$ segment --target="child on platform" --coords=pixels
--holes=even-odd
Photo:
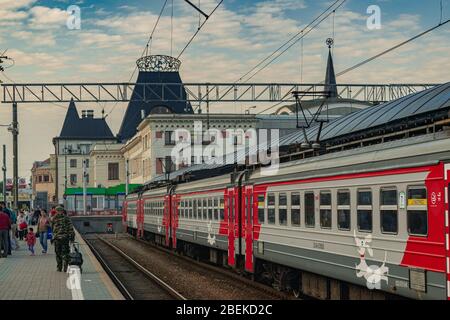
[[[26,240],[30,253],[31,251],[31,256],[33,256],[35,255],[34,251],[34,247],[36,242],[36,238],[33,228],[29,228],[29,231],[27,235],[26,234],[25,242]]]

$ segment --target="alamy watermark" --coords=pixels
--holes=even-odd
[[[174,135],[171,142],[174,146],[171,152],[172,162],[178,166],[188,166],[205,163],[205,164],[226,165],[232,164],[251,165],[262,164],[261,174],[266,175],[272,175],[277,173],[279,168],[279,129],[274,129],[270,130],[264,129],[257,130],[252,128],[245,130],[241,129],[242,128],[221,130],[214,128],[204,130],[202,121],[195,121],[193,132],[182,128],[175,130]]]
[[[81,9],[79,6],[75,5],[71,5],[66,10],[69,15],[69,16],[66,21],[66,25],[69,30],[80,30],[81,28]]]
[[[381,29],[381,8],[377,5],[370,5],[367,9],[367,14],[371,14],[370,15],[367,19],[367,28],[370,30],[377,30]]]

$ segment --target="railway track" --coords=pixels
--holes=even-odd
[[[254,281],[232,271],[200,261],[191,258],[187,256],[181,255],[178,253],[156,245],[140,239],[133,239],[144,244],[156,250],[164,252],[168,254],[174,255],[178,258],[183,260],[189,263],[194,264],[208,271],[228,277],[234,281],[238,281],[244,283],[248,287],[254,288],[254,289],[265,293],[271,296],[275,299],[280,300],[292,300],[293,297],[283,292],[278,291],[268,286],[258,282]]]
[[[108,241],[97,236],[93,237],[89,236],[84,239],[89,246],[110,277],[127,300],[187,300],[185,297],[153,273],[144,267],[116,246]]]
[[[293,299],[293,297],[283,292],[278,291],[268,286],[251,280],[229,270],[203,262],[195,260],[189,257],[181,255],[175,252],[155,245],[146,241],[129,237],[128,235],[117,239],[111,239],[111,241],[135,241],[140,243],[146,247],[151,252],[167,255],[174,262],[193,268],[201,269],[212,278],[216,278],[219,277],[226,280],[228,283],[235,284],[236,286],[249,288],[263,299],[274,300],[288,300]]]

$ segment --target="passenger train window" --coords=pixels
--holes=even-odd
[[[291,225],[294,226],[300,226],[300,194],[298,193],[291,193]]]
[[[212,199],[208,199],[208,220],[212,220],[213,218],[213,212],[212,203]]]
[[[357,218],[358,230],[364,232],[372,232],[372,190],[358,190],[357,205]]]
[[[268,223],[271,224],[275,224],[275,194],[271,193],[269,193],[268,196]]]
[[[306,227],[315,227],[315,200],[314,193],[312,192],[308,192],[304,194],[305,200],[305,223]]]
[[[225,216],[224,218],[224,198],[221,197],[220,200],[220,220],[224,220]]]
[[[259,194],[257,199],[258,203],[258,220],[259,224],[264,224],[265,222],[265,195],[263,194]]]
[[[350,230],[351,224],[350,198],[350,191],[348,190],[338,190],[337,197],[337,203],[338,225],[338,229],[343,230]]]
[[[397,190],[394,188],[384,188],[380,190],[380,218],[381,232],[385,233],[398,234],[398,218],[397,195]]]
[[[219,213],[218,202],[218,198],[214,198],[214,220],[216,220],[216,222],[219,218]]]
[[[201,201],[202,209],[202,218],[203,220],[207,220],[207,201],[203,199],[201,200],[199,201]]]
[[[329,191],[321,191],[320,194],[320,224],[321,228],[330,229],[331,229],[332,225],[332,221],[331,200],[331,192]]]
[[[428,232],[428,223],[427,200],[427,191],[425,187],[421,186],[408,187],[407,227],[409,234],[420,236],[426,236]]]
[[[279,225],[287,225],[287,197],[285,193],[280,193],[279,196]]]

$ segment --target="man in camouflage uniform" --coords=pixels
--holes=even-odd
[[[57,266],[57,271],[61,272],[64,268],[64,272],[66,272],[69,264],[69,260],[70,246],[69,248],[70,241],[74,241],[75,237],[74,229],[72,223],[70,219],[65,213],[63,207],[59,206],[56,209],[56,214],[52,220],[52,229],[53,235],[52,242],[54,243],[56,256]]]

